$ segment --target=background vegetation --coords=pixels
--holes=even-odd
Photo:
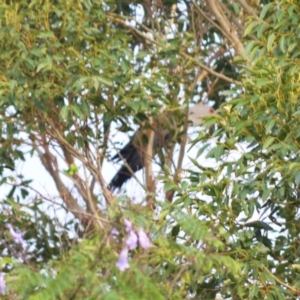
[[[300,6],[297,1],[208,0],[198,1],[75,1],[22,1],[3,1],[0,5],[0,140],[1,189],[0,235],[1,261],[0,291],[2,299],[213,299],[219,294],[225,299],[295,299],[300,296],[299,194],[300,172],[299,145],[300,31],[299,26]],[[207,118],[187,146],[183,141],[173,162],[160,161],[158,174],[149,172],[155,183],[151,186],[142,180],[145,194],[129,195],[125,188],[135,183],[133,178],[122,190],[112,193],[108,188],[105,176],[107,163],[122,145],[116,143],[115,132],[120,131],[131,136],[138,126],[145,126],[164,109],[174,110],[201,100],[209,102],[220,114]],[[37,157],[55,184],[57,190],[45,191],[36,189],[31,178],[25,176],[20,163],[34,172],[31,156]],[[117,264],[129,234],[145,230],[151,241],[151,247],[143,247],[141,236],[138,247],[129,251],[129,268],[121,272]],[[179,127],[184,124],[181,113],[173,113]],[[183,163],[184,153],[192,159],[188,168]],[[186,151],[191,147],[197,151],[193,157]],[[54,206],[57,214],[50,213]],[[126,224],[130,219],[131,229]]]

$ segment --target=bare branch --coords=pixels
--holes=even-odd
[[[248,15],[256,16],[256,11],[250,6],[249,6],[245,0],[237,0],[240,4],[241,6]]]
[[[152,162],[153,154],[153,149],[154,137],[155,133],[154,130],[149,130],[148,140],[148,144],[146,145],[145,154],[145,175],[147,191],[148,193],[147,197],[147,201],[148,207],[152,208],[153,206],[153,193],[155,193],[155,186],[153,178]],[[150,125],[153,125],[153,118],[151,118],[150,121]]]
[[[243,56],[244,52],[244,47],[243,45],[235,33],[233,26],[229,21],[220,6],[220,4],[218,0],[207,0],[206,2],[217,19],[221,26],[221,31],[223,34],[227,36],[232,43],[232,45],[236,51],[239,55]]]
[[[64,184],[61,179],[57,167],[57,163],[55,158],[51,153],[48,148],[47,145],[43,145],[43,147],[45,151],[44,153],[41,151],[36,143],[34,143],[34,147],[38,154],[41,160],[41,161],[45,168],[49,173],[52,177],[59,192],[61,197],[64,201],[68,209],[68,210],[72,211],[77,218],[83,223],[85,223],[85,212],[84,210],[78,203]]]

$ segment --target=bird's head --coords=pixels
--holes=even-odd
[[[201,102],[199,103],[198,103],[192,107],[189,108],[189,122],[190,120],[193,124],[193,126],[196,126],[201,125],[202,121],[202,117],[212,115],[216,113],[214,109],[211,107]]]

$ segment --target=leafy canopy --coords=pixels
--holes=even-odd
[[[140,23],[134,19],[138,2],[116,1],[10,1],[0,4],[0,44],[0,116],[1,140],[0,157],[1,185],[9,188],[9,192],[2,196],[1,213],[1,264],[7,285],[6,299],[211,299],[219,292],[226,299],[295,299],[299,294],[299,238],[298,187],[300,182],[299,141],[299,20],[300,6],[292,1],[251,1],[217,1],[185,2],[186,10],[181,10],[174,0],[157,6],[141,2],[145,14]],[[164,165],[160,174],[165,192],[163,202],[157,189],[147,190],[144,200],[122,194],[114,195],[108,190],[104,177],[106,164],[119,146],[111,142],[115,129],[131,134],[139,126],[149,127],[151,120],[164,108],[176,111],[181,104],[187,105],[200,99],[211,100],[221,113],[207,119],[191,145],[198,150],[198,155],[191,158],[192,166],[181,173],[181,163]],[[58,197],[52,197],[36,189],[30,178],[25,178],[17,166],[23,161],[30,163],[30,155],[36,155],[55,184]],[[120,252],[125,246],[128,235],[124,222],[125,217],[132,222],[134,233],[142,228],[147,232],[153,245],[148,251],[139,247],[129,252],[129,269],[121,273],[116,265]],[[8,223],[24,233],[24,244],[17,244],[7,228]],[[59,214],[66,215],[66,222],[48,212],[53,209]],[[213,167],[202,166],[203,157],[214,162]],[[216,7],[222,8],[227,14],[217,19]],[[232,53],[243,55],[233,64]],[[182,115],[175,113],[181,127]],[[110,234],[114,228],[119,235]],[[212,125],[212,130],[204,130]]]

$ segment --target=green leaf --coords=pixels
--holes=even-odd
[[[249,295],[249,299],[254,299],[258,294],[258,288],[256,284],[253,284],[250,290]]]
[[[110,87],[114,86],[113,85],[113,83],[111,79],[103,76],[97,76],[97,79],[102,83]]]
[[[266,133],[269,134],[272,130],[276,122],[275,123],[275,119],[270,118],[267,123],[266,126]]]
[[[174,183],[168,182],[169,183],[165,183],[164,186],[164,192],[167,192],[171,190],[175,190],[175,192],[178,188]]]
[[[173,227],[171,233],[171,234],[173,238],[178,236],[180,229],[180,225],[178,224],[174,226]]]
[[[286,40],[284,36],[281,36],[279,42],[280,48],[282,52],[282,53],[286,53]]]
[[[245,37],[254,31],[252,30],[260,23],[256,20],[254,21],[252,21],[246,28],[244,34]]]
[[[55,36],[53,32],[54,31],[46,31],[39,33],[37,36],[37,38],[46,39],[51,38],[55,38]]]
[[[76,105],[73,105],[72,104],[71,109],[75,114],[78,118],[83,119],[84,119],[84,115],[83,111],[82,111],[80,106]]]
[[[60,115],[62,119],[66,119],[68,117],[69,113],[69,106],[63,106],[60,112]]]
[[[295,182],[298,187],[300,183],[300,171],[296,173],[295,178]]]
[[[37,66],[36,72],[38,73],[42,70],[46,71],[48,70],[52,70],[53,66],[53,62],[50,56],[45,57],[47,58],[41,60],[41,61]]]
[[[88,103],[89,102],[83,99],[82,102],[82,110],[85,115],[85,117],[89,117],[91,113],[90,106],[90,104]]]
[[[186,181],[182,181],[180,186],[183,191],[186,191],[188,189],[189,185],[190,184]]]
[[[268,52],[272,51],[273,44],[275,39],[275,35],[276,34],[272,33],[268,36],[267,49]]]
[[[269,136],[265,141],[263,145],[263,149],[265,149],[269,148],[272,143],[274,142],[275,138],[276,137]]]
[[[266,78],[261,78],[257,80],[256,84],[259,88],[260,87],[268,85],[273,85],[274,83],[273,81]]]
[[[274,5],[274,4],[275,3],[271,2],[269,3],[265,5],[264,4],[260,14],[260,19],[264,19],[267,13]]]

